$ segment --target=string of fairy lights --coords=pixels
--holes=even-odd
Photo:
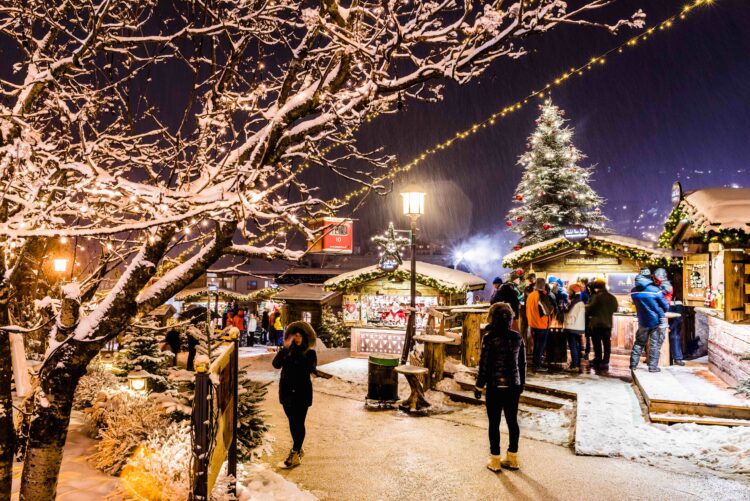
[[[457,132],[451,137],[424,150],[413,158],[410,162],[392,167],[387,173],[375,179],[373,185],[394,180],[397,175],[407,172],[424,163],[427,158],[449,148],[459,141],[464,140],[489,127],[496,125],[500,120],[521,109],[536,98],[544,98],[550,95],[551,91],[577,76],[584,76],[587,72],[601,67],[611,58],[624,53],[627,50],[647,41],[659,32],[663,32],[670,29],[679,21],[683,21],[700,7],[713,4],[715,0],[693,0],[671,16],[629,38],[620,44],[596,56],[590,58],[588,62],[577,67],[572,67],[551,79],[537,90],[533,90],[523,97],[493,113],[483,120],[473,124],[467,128]],[[327,201],[331,206],[342,207],[347,205],[354,199],[370,192],[373,188],[369,185],[364,185],[342,196]],[[250,240],[250,244],[257,243],[279,234],[283,235],[288,226],[281,230],[277,229],[265,232]],[[315,219],[311,217],[302,221]],[[531,5],[531,1],[525,3]]]

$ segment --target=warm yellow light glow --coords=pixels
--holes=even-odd
[[[53,260],[53,268],[55,272],[61,273],[66,271],[67,269],[68,263],[68,259],[66,258],[59,258]]]
[[[145,389],[146,384],[145,379],[139,378],[132,378],[134,379],[130,379],[131,389],[135,390],[136,391],[141,391]]]
[[[401,193],[403,201],[403,215],[418,216],[424,214],[424,207],[425,193],[418,191],[409,191]]]

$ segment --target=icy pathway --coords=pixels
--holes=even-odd
[[[732,427],[699,425],[691,423],[668,425],[647,423],[632,385],[617,379],[604,378],[594,375],[581,375],[577,377],[547,375],[534,377],[530,381],[578,393],[575,449],[577,454],[614,457],[618,456],[679,471],[696,470],[695,465],[706,467],[725,473],[745,474],[750,481],[750,427]]]
[[[89,464],[87,459],[94,451],[95,440],[90,438],[85,434],[83,421],[80,412],[74,411],[70,422],[57,489],[57,501],[94,501],[117,500],[123,499],[119,490],[120,482],[119,478],[110,476],[95,469]],[[12,500],[17,500],[21,470],[21,464],[17,462],[14,466],[14,478],[12,494]]]
[[[576,456],[570,449],[523,438],[520,445],[523,470],[495,475],[485,469],[487,443],[486,430],[436,418],[412,418],[389,411],[379,412],[365,411],[361,401],[316,392],[307,423],[306,455],[302,466],[294,470],[279,470],[282,475],[325,500],[359,500],[402,499],[417,500],[584,499],[655,499],[748,499],[749,482],[719,478],[704,470],[690,474],[675,473],[618,458]],[[274,382],[264,406],[276,440],[275,451],[269,462],[275,464],[283,460],[290,445],[287,423],[277,398],[277,386]],[[250,364],[251,375],[267,379],[274,374],[267,366],[268,362],[258,358]],[[507,445],[507,436],[503,434],[502,445]]]

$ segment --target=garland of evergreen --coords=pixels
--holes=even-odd
[[[226,300],[241,302],[270,299],[283,289],[265,288],[245,294],[233,291],[222,289],[218,290],[218,295]],[[179,294],[179,301],[186,302],[205,301],[207,297],[207,291],[203,288],[187,294]],[[212,297],[215,297],[217,293],[212,293]]]
[[[503,266],[507,268],[516,268],[536,259],[545,256],[567,249],[593,250],[606,254],[621,258],[628,259],[652,266],[668,268],[675,268],[681,266],[681,259],[678,258],[670,259],[662,257],[656,257],[647,251],[628,247],[609,242],[589,238],[581,242],[573,242],[566,240],[561,240],[547,246],[541,247],[524,253],[517,257],[503,260]]]
[[[359,274],[348,279],[341,280],[334,284],[325,286],[325,290],[336,291],[350,290],[362,284],[385,276],[405,281],[411,279],[411,273],[399,269],[389,272],[378,269],[372,270],[374,271]],[[464,293],[469,289],[466,287],[452,287],[441,282],[433,278],[417,273],[416,276],[416,282],[431,288],[435,289],[444,294],[455,294]]]
[[[694,226],[694,230],[700,237],[702,243],[721,243],[729,246],[746,247],[750,247],[750,234],[738,229],[707,230]],[[673,209],[664,224],[664,230],[661,234],[658,241],[660,247],[668,248],[672,247],[676,229],[680,222],[684,220],[690,220],[689,215],[682,202]]]

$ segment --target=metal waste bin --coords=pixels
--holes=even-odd
[[[399,400],[398,393],[398,373],[394,370],[399,364],[400,356],[391,354],[370,354],[368,364],[368,393],[365,400],[380,403],[391,403]]]

